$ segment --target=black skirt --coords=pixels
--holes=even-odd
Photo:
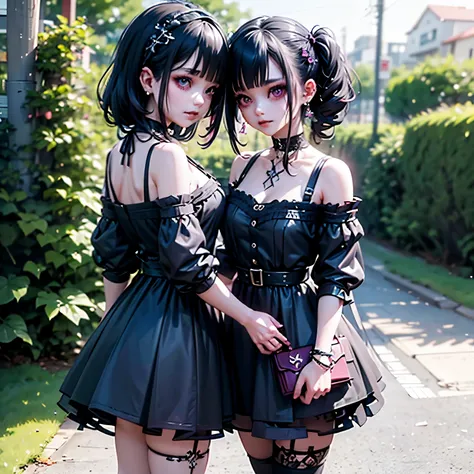
[[[252,421],[252,432],[254,436],[270,439],[293,439],[307,437],[307,432],[303,420],[314,417],[323,417],[333,423],[334,428],[321,434],[335,433],[351,428],[356,424],[362,426],[369,417],[377,413],[383,405],[382,391],[385,387],[379,367],[370,354],[363,340],[352,324],[343,316],[335,334],[347,337],[351,351],[347,358],[351,378],[351,382],[332,389],[327,395],[314,400],[309,406],[282,394],[275,374],[272,357],[260,353],[244,328],[231,320],[227,320],[227,334],[230,342],[228,355],[232,368],[234,384],[233,388],[235,409],[237,415],[250,417]],[[311,285],[306,283],[287,287],[255,287],[237,280],[234,284],[233,292],[237,298],[255,310],[267,312],[283,324],[283,331],[294,348],[314,344],[317,333],[317,297]],[[234,428],[241,429],[238,423],[234,423]]]
[[[167,279],[140,274],[120,297],[85,345],[61,387],[62,396],[58,405],[80,424],[114,434],[102,425],[114,425],[117,417],[142,426],[145,433],[159,435],[162,429],[176,430],[175,439],[209,439],[221,437],[226,423],[232,416],[230,393],[220,345],[220,325],[203,300],[194,293],[181,293]]]

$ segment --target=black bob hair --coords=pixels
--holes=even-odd
[[[171,0],[154,5],[135,17],[123,32],[115,49],[111,64],[99,82],[97,94],[106,122],[110,125],[119,127],[119,137],[133,130],[145,131],[153,135],[157,134],[157,124],[160,130],[158,134],[167,140],[175,139],[186,142],[196,134],[197,123],[185,129],[173,123],[167,128],[164,109],[171,72],[181,66],[197,53],[196,60],[192,68],[200,71],[200,76],[220,85],[212,98],[211,105],[206,117],[211,117],[210,124],[202,138],[206,139],[202,147],[208,147],[217,135],[223,114],[225,91],[225,84],[228,55],[228,45],[226,37],[217,21],[209,14],[190,3],[177,0]],[[161,80],[158,102],[159,125],[145,117],[152,111],[146,109],[148,98],[140,82],[140,72],[145,65],[150,68],[156,80]],[[155,52],[150,54],[151,37],[158,32],[154,25],[163,25],[167,20],[186,18],[181,25],[169,29],[173,39],[167,44],[160,44],[155,47]]]
[[[282,72],[287,85],[288,108],[290,120],[288,138],[291,134],[295,88],[298,83],[302,85],[309,79],[314,79],[317,86],[316,94],[308,105],[311,115],[311,138],[318,144],[324,139],[331,139],[334,134],[334,126],[339,125],[347,115],[349,104],[356,96],[352,83],[351,74],[344,57],[331,31],[325,28],[316,26],[311,32],[297,21],[283,17],[272,17],[262,16],[246,22],[230,38],[230,80],[227,93],[226,122],[233,150],[239,155],[239,145],[244,146],[237,137],[236,125],[239,112],[235,92],[261,86],[268,78],[269,58],[273,59]],[[282,162],[288,171],[288,149]],[[304,105],[300,113],[303,121],[307,110]]]

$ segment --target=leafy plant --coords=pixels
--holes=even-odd
[[[469,103],[462,106],[458,105],[430,114],[423,114],[410,121],[407,128],[402,150],[404,157],[401,163],[401,171],[403,175],[404,193],[396,219],[392,222],[393,226],[403,230],[405,237],[400,241],[415,248],[424,250],[447,263],[454,262],[474,266],[474,251],[473,244],[474,222],[474,163],[472,159],[472,151],[474,147],[474,105]]]
[[[398,208],[403,195],[403,177],[400,169],[402,157],[402,148],[405,132],[403,127],[395,127],[386,132],[371,150],[365,173],[362,193],[366,210],[362,213],[364,217],[364,223],[367,231],[384,239],[391,239],[390,223],[393,215]]]
[[[437,108],[442,104],[452,105],[458,103],[466,103],[474,98],[474,60],[468,60],[460,64],[453,57],[443,58],[434,57],[428,59],[410,71],[406,70],[402,71],[390,80],[386,90],[385,110],[392,116],[403,119],[409,119],[423,111]]]
[[[102,124],[97,107],[85,93],[85,84],[81,79],[87,72],[82,69],[80,59],[92,33],[82,18],[71,26],[67,26],[65,19],[59,18],[59,24],[40,34],[37,57],[37,65],[41,75],[40,87],[29,94],[27,106],[32,110],[29,118],[35,121],[31,150],[35,160],[29,164],[33,182],[28,193],[15,188],[20,178],[10,159],[16,151],[6,146],[11,127],[4,122],[0,124],[0,212],[2,219],[0,226],[0,343],[4,352],[11,356],[29,349],[34,357],[66,352],[74,346],[82,335],[91,330],[95,315],[101,312],[102,292],[96,266],[93,262],[90,237],[101,209],[99,198],[103,180],[103,159],[106,150],[112,143],[112,129]]]
[[[360,214],[363,224],[371,234],[393,242],[400,248],[421,253],[430,260],[457,265],[462,273],[470,276],[474,267],[474,163],[472,157],[474,130],[474,104],[467,104],[441,108],[436,112],[420,114],[404,126],[392,126],[383,128],[378,142],[370,147],[370,126],[351,125],[338,131],[330,153],[344,159],[351,167],[356,178],[356,191],[364,200]]]

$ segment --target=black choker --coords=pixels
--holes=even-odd
[[[308,143],[304,136],[304,133],[300,133],[300,134],[292,136],[289,140],[286,138],[276,138],[272,137],[273,146],[278,156],[285,153],[287,149],[287,145],[289,144],[288,149],[288,156],[297,151],[308,146]]]
[[[290,139],[284,138],[279,139],[272,137],[273,145],[275,151],[276,159],[271,159],[271,163],[272,165],[270,170],[266,171],[267,179],[263,182],[264,190],[266,190],[274,186],[280,179],[280,175],[285,171],[285,166],[281,164],[281,169],[278,170],[278,167],[282,162],[286,152],[288,143],[288,159],[299,150],[308,146],[308,143],[304,137],[304,133],[300,133],[300,134],[290,137]]]

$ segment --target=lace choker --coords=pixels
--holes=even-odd
[[[276,138],[272,137],[273,146],[277,155],[284,154],[286,151],[288,143],[288,156],[299,150],[308,146],[308,143],[304,136],[304,132],[289,138],[289,140],[286,138]]]

